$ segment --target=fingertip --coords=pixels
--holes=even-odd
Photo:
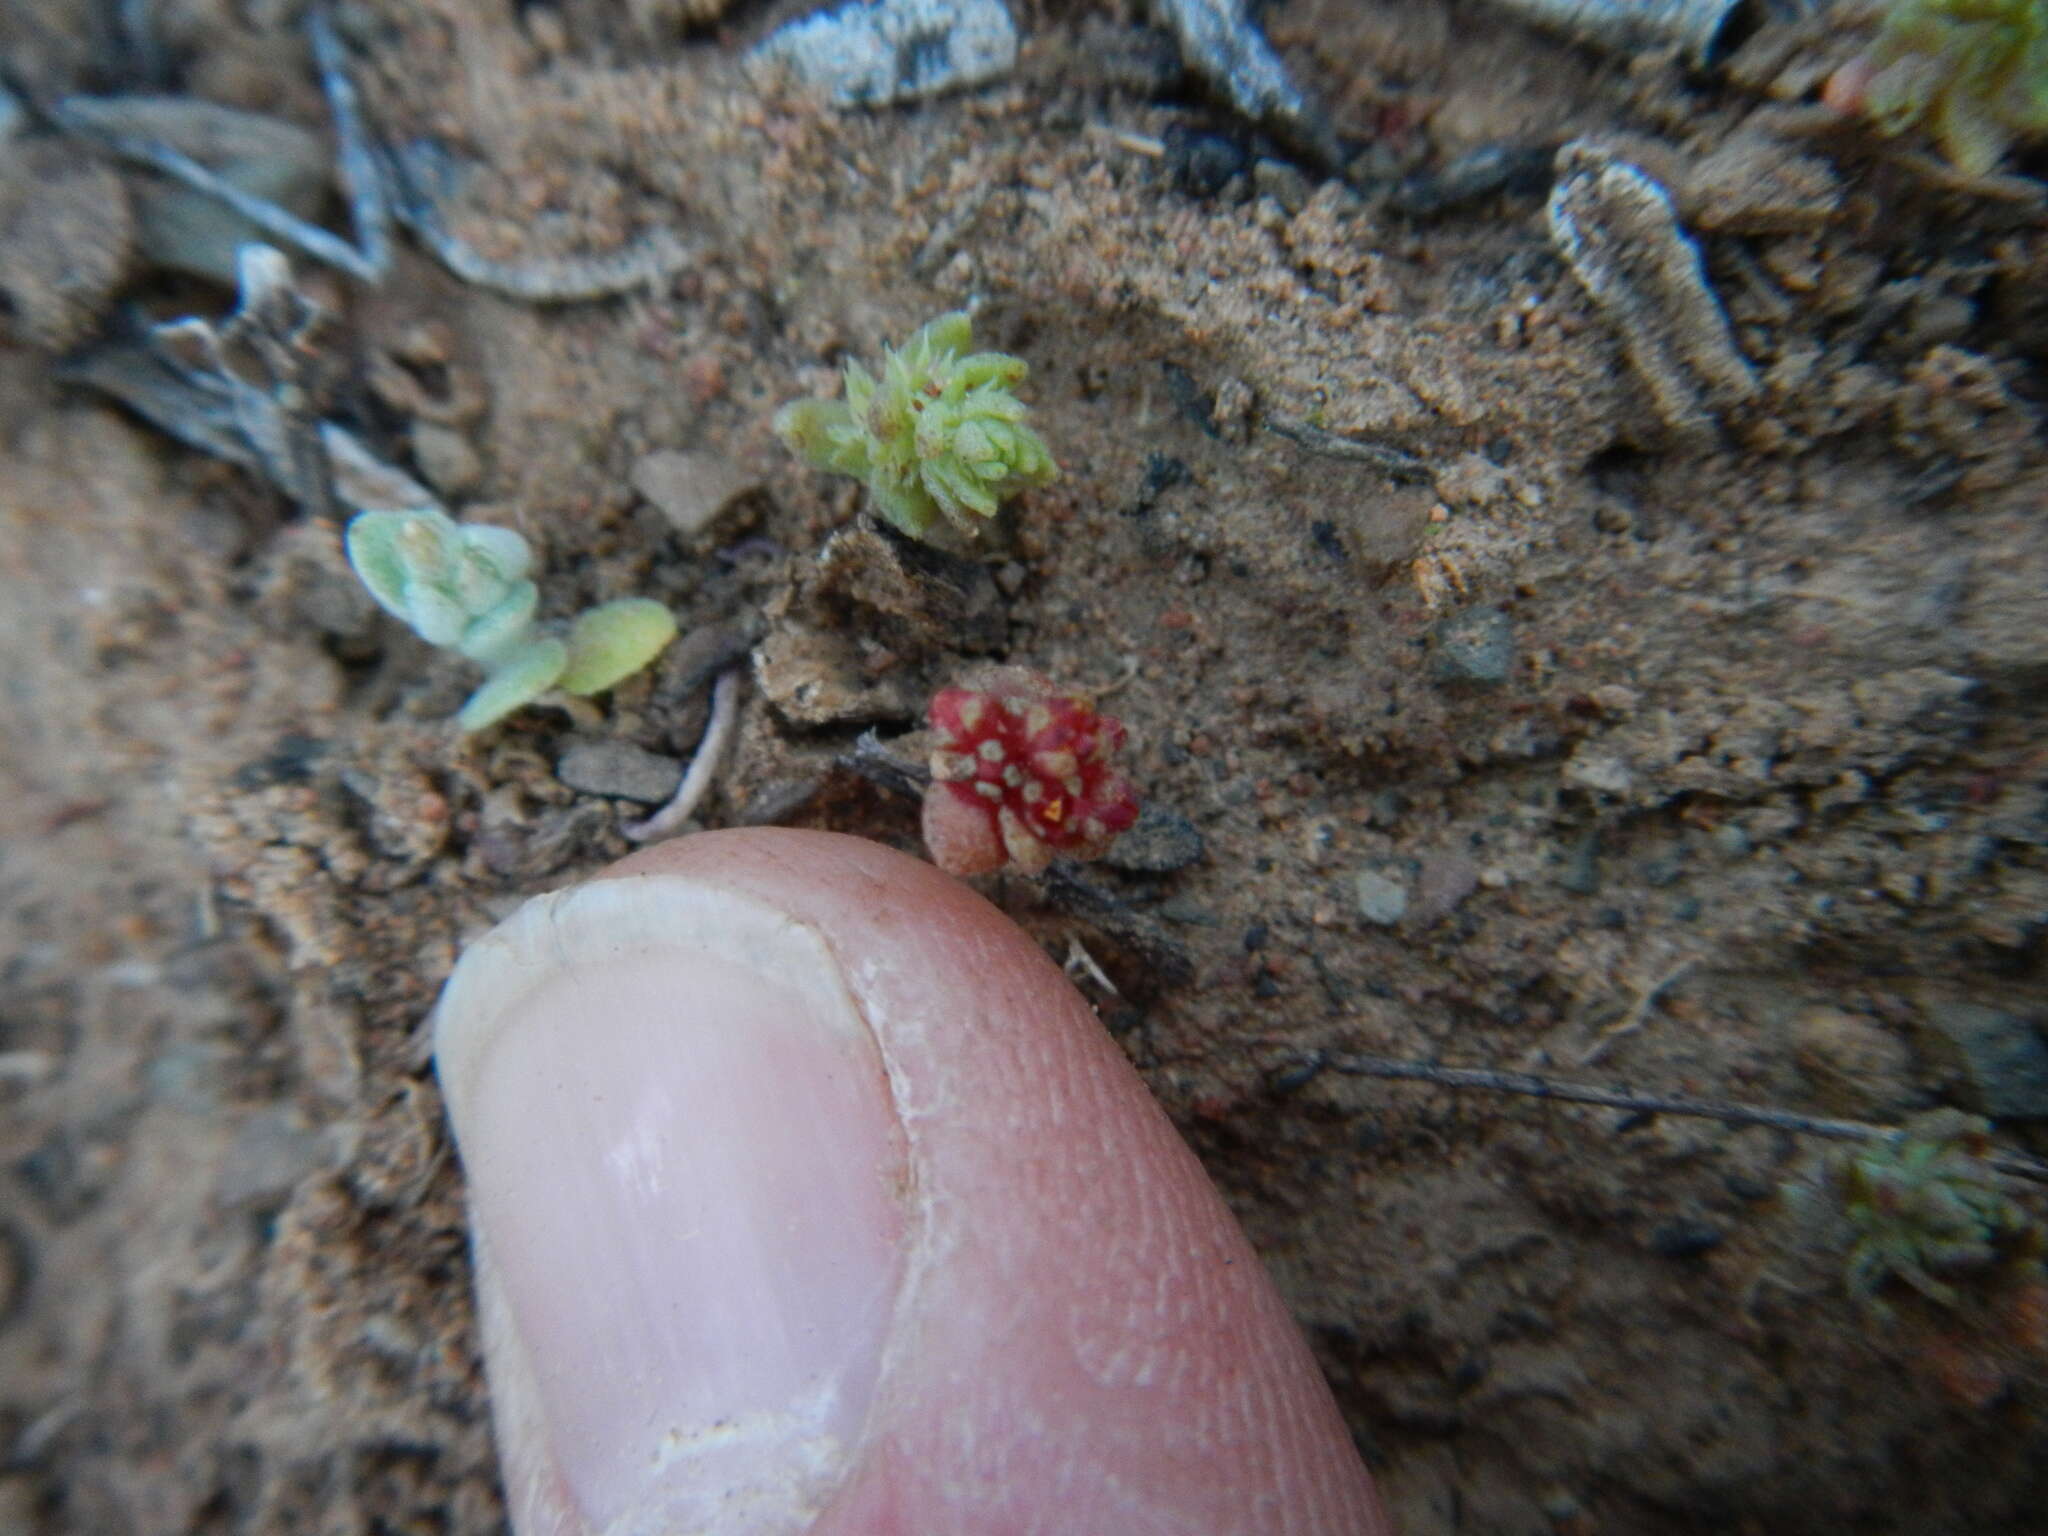
[[[778,1200],[861,1257],[865,1302],[839,1314],[874,1329],[853,1352],[831,1355],[834,1461],[804,1496],[732,1530],[843,1533],[910,1529],[1354,1533],[1384,1529],[1378,1507],[1325,1384],[1252,1251],[1194,1159],[1077,993],[1030,939],[975,893],[927,865],[863,840],[780,828],[692,836],[639,852],[581,891],[632,881],[651,946],[681,967],[672,993],[711,1001],[631,1035],[637,1052],[695,1051],[676,1037],[763,1016],[738,990],[706,990],[703,967],[779,979],[822,952],[874,1057],[873,1095],[848,1105],[813,1095],[814,1115],[842,1112],[867,1131],[825,1149],[799,1137],[782,1178],[744,1198]],[[546,1492],[560,1487],[560,1411],[545,1403],[509,1454],[551,1464],[508,1471],[508,1483]],[[515,1296],[495,1312],[519,1338],[491,1346],[493,1392],[534,1391],[533,1308],[522,1318]],[[822,1205],[796,1189],[804,1160],[860,1162],[872,1179],[836,1182]],[[471,1168],[480,1228],[525,1197],[491,1168]],[[859,1075],[863,1056],[832,1026],[799,1038],[837,1040],[820,1080]],[[673,1437],[718,1405],[663,1387],[677,1406],[659,1431]],[[475,1103],[451,1090],[465,1155],[501,1156],[461,1125]],[[773,1119],[775,1074],[808,1070],[780,1058],[766,1067],[764,1110]],[[599,1168],[618,1145],[585,1116]],[[827,1304],[798,1287],[774,1304],[802,1310]],[[443,1074],[473,1074],[459,1046],[444,1053]],[[634,1269],[653,1285],[649,1264],[684,1262],[666,1248]],[[887,1199],[834,1226],[872,1188]],[[685,1331],[671,1351],[717,1349]],[[479,989],[450,985],[459,1007],[473,1007]],[[786,1369],[777,1392],[816,1383]],[[744,1096],[739,1069],[716,1091]],[[752,1122],[733,1122],[725,1135],[746,1142]],[[527,1099],[516,1115],[543,1116],[544,1102]],[[443,1018],[445,1038],[474,1037]],[[702,1303],[702,1277],[682,1286]]]

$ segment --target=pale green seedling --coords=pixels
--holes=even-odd
[[[567,641],[539,632],[535,622],[539,592],[527,575],[533,563],[530,545],[515,531],[484,525],[461,525],[435,508],[363,512],[349,523],[345,542],[350,563],[376,603],[432,645],[454,649],[485,668],[487,676],[456,717],[465,731],[480,731],[553,688],[580,695],[601,692],[644,667],[674,638],[677,624],[665,606],[647,599],[627,599],[590,609],[572,625]]]

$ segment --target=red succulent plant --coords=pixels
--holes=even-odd
[[[1059,855],[1083,860],[1098,857],[1137,819],[1136,792],[1108,761],[1125,740],[1121,722],[1098,713],[1088,697],[1059,691],[1049,679],[1018,667],[995,672],[982,688],[948,687],[937,692],[927,711],[935,742],[929,763],[933,777],[923,805],[923,835],[936,865],[954,875],[985,873],[1011,862],[1026,873],[1040,873]]]

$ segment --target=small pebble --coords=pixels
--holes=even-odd
[[[1500,684],[1510,676],[1514,660],[1513,622],[1500,609],[1480,606],[1457,613],[1436,626],[1434,672],[1438,680],[1490,686]]]
[[[1600,889],[1599,861],[1600,845],[1597,833],[1588,833],[1566,852],[1564,866],[1557,877],[1559,886],[1575,894],[1590,896]]]
[[[150,1100],[187,1114],[202,1116],[216,1113],[226,1096],[229,1073],[225,1050],[216,1045],[200,1042],[186,1042],[170,1046],[149,1060],[142,1076]]]
[[[1111,844],[1102,861],[1111,867],[1130,873],[1167,874],[1198,862],[1205,856],[1204,839],[1189,819],[1179,813],[1161,806],[1146,806],[1133,826]]]
[[[2048,1119],[2048,1042],[2034,1021],[1979,1005],[1959,1001],[1933,1004],[1927,1010],[1923,1039],[1929,1050],[1965,1078],[1971,1107],[1994,1119]]]
[[[1298,214],[1313,195],[1313,189],[1308,180],[1300,171],[1285,162],[1261,158],[1253,164],[1252,179],[1255,191],[1273,198],[1289,215]]]
[[[660,804],[671,798],[681,781],[683,766],[677,759],[650,752],[624,741],[608,740],[575,743],[566,751],[557,766],[557,777],[564,785],[579,792],[629,800],[644,804]]]
[[[641,457],[630,472],[634,489],[661,511],[686,540],[700,543],[715,531],[722,534],[730,530],[720,526],[728,513],[759,487],[760,481],[722,454],[701,451],[659,450]]]
[[[1408,909],[1409,896],[1403,883],[1377,871],[1365,870],[1356,875],[1354,883],[1357,904],[1361,916],[1367,921],[1380,926],[1393,926],[1400,921]]]
[[[223,1159],[214,1193],[223,1207],[282,1198],[303,1178],[327,1162],[329,1148],[324,1137],[304,1127],[292,1112],[277,1110],[258,1112],[242,1124]]]
[[[1649,1243],[1653,1251],[1662,1257],[1678,1259],[1696,1258],[1719,1246],[1724,1240],[1724,1232],[1709,1223],[1695,1219],[1678,1219],[1658,1225],[1650,1234]]]
[[[1002,0],[881,0],[874,4],[849,4],[784,23],[746,55],[751,63],[787,67],[794,76],[841,107],[888,105],[968,87],[1008,74],[1017,60],[1018,32]]]
[[[1432,925],[1451,913],[1480,886],[1480,870],[1472,859],[1456,851],[1440,851],[1432,854],[1422,861],[1417,884],[1416,918],[1422,927]]]
[[[1177,123],[1169,126],[1165,136],[1165,162],[1176,187],[1189,196],[1207,198],[1216,196],[1247,169],[1249,157],[1242,145],[1227,136]]]
[[[1855,1118],[1883,1117],[1901,1106],[1910,1084],[1911,1053],[1906,1043],[1872,1018],[1825,1005],[1817,1005],[1805,1009],[1792,1021],[1793,1057],[1820,1107],[1829,1113]]]
[[[1645,861],[1638,868],[1644,883],[1654,888],[1664,888],[1675,884],[1683,877],[1685,860],[1683,850],[1676,850],[1668,854]]]
[[[462,433],[452,428],[423,420],[415,420],[411,427],[410,436],[413,459],[427,482],[446,497],[458,498],[475,489],[483,478],[483,464],[475,449]]]
[[[1177,40],[1187,69],[1204,78],[1242,120],[1261,125],[1323,162],[1334,163],[1342,154],[1322,111],[1303,96],[1289,77],[1285,65],[1258,28],[1250,0],[1154,0],[1149,11]]]
[[[1566,785],[1616,795],[1625,795],[1632,789],[1633,777],[1629,766],[1618,758],[1600,752],[1590,740],[1581,743],[1561,771],[1561,778]]]

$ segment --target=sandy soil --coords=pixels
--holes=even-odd
[[[1778,1194],[1814,1174],[1815,1143],[1707,1122],[1575,1109],[1315,1072],[1314,1050],[1551,1071],[1891,1123],[1917,1107],[2001,1105],[2000,1140],[2048,1145],[2042,204],[2025,187],[1961,188],[1801,105],[1846,42],[1764,34],[1714,80],[1664,61],[1607,61],[1452,3],[1276,0],[1265,24],[1357,153],[1350,186],[1198,138],[1233,174],[1213,189],[1189,170],[1181,136],[1236,130],[1160,65],[1130,7],[1044,2],[1010,80],[965,97],[842,116],[749,83],[733,66],[785,10],[748,7],[680,36],[682,6],[361,0],[341,16],[373,120],[392,138],[433,135],[480,168],[465,181],[458,231],[504,260],[603,252],[653,226],[675,231],[694,259],[658,292],[536,307],[466,286],[413,246],[374,289],[301,265],[335,317],[322,337],[322,409],[543,552],[548,612],[643,593],[669,602],[687,636],[652,673],[579,718],[545,707],[467,740],[446,719],[475,676],[381,621],[352,582],[338,532],[53,374],[53,352],[24,335],[0,351],[0,1530],[482,1533],[502,1528],[474,1353],[460,1186],[419,1026],[465,936],[624,851],[630,802],[576,791],[556,765],[578,743],[687,756],[721,660],[752,651],[739,746],[702,821],[818,825],[916,847],[916,803],[846,765],[857,734],[914,727],[923,698],[989,656],[1101,691],[1131,733],[1148,840],[1108,863],[986,891],[1071,966],[1266,1254],[1409,1533],[2048,1530],[2048,1331],[2031,1292],[1977,1287],[1881,1321],[1844,1294],[1842,1230]],[[796,463],[767,424],[942,308],[978,304],[977,333],[1032,364],[1034,410],[1065,471],[1022,503],[987,548],[935,568],[858,523],[858,490]],[[1675,435],[1548,239],[1543,175],[1447,208],[1405,213],[1427,177],[1473,149],[1608,135],[1677,191],[1759,388],[1738,419]],[[159,7],[166,86],[325,129],[292,6],[178,0]],[[92,20],[0,9],[11,76],[42,93],[134,88],[119,50]],[[225,292],[128,263],[67,345],[119,314],[222,313]],[[682,451],[741,491],[696,532],[635,490],[650,455]],[[2010,1076],[1972,1057],[1986,1030],[2017,1040]],[[36,318],[26,256],[9,270],[18,333]],[[1335,455],[1330,435],[1393,448],[1406,468]]]

